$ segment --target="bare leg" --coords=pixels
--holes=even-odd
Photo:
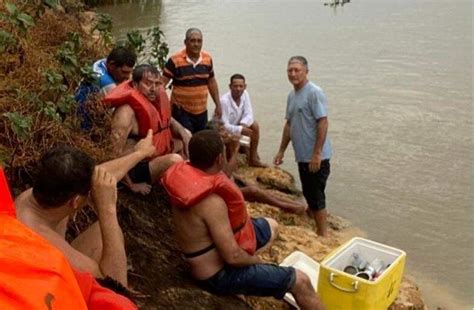
[[[259,188],[255,186],[246,186],[240,189],[244,196],[245,200],[252,202],[258,202],[268,204],[279,208],[287,212],[298,214],[303,214],[307,208],[307,205],[295,202],[291,202],[287,200],[282,200],[275,197],[268,192]]]
[[[259,135],[259,126],[257,122],[255,121],[250,127],[253,133],[252,134],[250,143],[249,160],[248,159],[249,166],[260,167],[267,167],[267,165],[266,165],[261,162],[260,161],[258,153]]]
[[[259,254],[263,252],[268,249],[272,245],[274,240],[278,234],[278,224],[274,219],[265,217],[265,220],[269,223],[271,231],[271,237],[269,241],[264,246],[257,250],[255,254]]]
[[[98,220],[97,222],[93,223],[89,228],[79,235],[71,242],[71,246],[80,252],[86,255],[94,260],[99,264],[102,256],[102,239],[100,227]]]
[[[308,276],[303,272],[299,270],[296,270],[296,281],[293,287],[290,291],[295,298],[296,302],[300,308],[300,309],[304,310],[308,309],[315,310],[324,310],[325,308],[315,291]]]
[[[312,210],[310,211],[316,223],[318,236],[325,237],[327,237],[327,211],[326,209],[322,209],[320,210]]]
[[[150,170],[151,179],[153,184],[158,183],[160,178],[167,169],[174,164],[183,160],[181,156],[178,154],[168,154],[166,155],[160,156],[155,158],[151,161],[149,166]]]

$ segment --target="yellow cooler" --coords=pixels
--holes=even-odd
[[[324,304],[328,310],[366,310],[373,309],[378,310],[387,309],[393,302],[398,294],[399,287],[401,282],[405,264],[406,254],[404,251],[382,244],[369,240],[361,238],[355,238],[342,245],[326,257],[320,264],[318,286],[317,290]],[[364,262],[383,265],[380,272],[374,274],[374,279],[367,280],[343,271],[348,265],[354,265],[355,257]]]

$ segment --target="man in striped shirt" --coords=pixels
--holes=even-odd
[[[184,39],[185,48],[171,56],[165,66],[163,74],[163,82],[166,86],[172,79],[172,85],[171,102],[173,106],[172,117],[193,133],[197,132],[204,129],[208,121],[207,110],[207,101],[209,92],[215,104],[215,117],[221,118],[221,108],[217,82],[215,78],[212,59],[209,53],[202,51],[203,36],[201,31],[196,28],[191,28],[186,31],[185,41]]]

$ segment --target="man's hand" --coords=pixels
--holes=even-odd
[[[218,119],[221,119],[222,115],[222,108],[220,103],[218,104],[216,104],[214,113],[214,117]]]
[[[149,129],[146,137],[142,139],[135,145],[134,149],[139,152],[143,154],[144,158],[153,156],[155,152],[155,148],[153,144],[153,133],[152,129]]]
[[[313,155],[309,163],[309,171],[313,173],[314,173],[320,170],[321,160],[321,156],[318,152],[318,154],[313,154]]]
[[[150,194],[152,186],[149,184],[144,182],[142,183],[133,183],[127,184],[127,185],[132,192],[137,193],[144,195]]]
[[[241,134],[249,137],[252,137],[253,133],[253,130],[248,127],[244,126],[242,126]]]
[[[91,188],[92,199],[97,211],[98,211],[99,215],[104,214],[116,213],[117,190],[116,186],[117,180],[109,173],[103,168],[96,166],[93,173],[92,182],[92,190]]]
[[[275,156],[273,161],[274,165],[278,166],[282,164],[283,163],[284,153],[279,151]]]

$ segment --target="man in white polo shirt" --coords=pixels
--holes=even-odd
[[[235,74],[231,76],[229,86],[230,90],[221,97],[220,100],[222,108],[222,121],[226,129],[232,134],[248,136],[250,139],[250,146],[248,162],[249,166],[260,167],[266,167],[266,165],[261,162],[257,151],[259,139],[259,128],[258,123],[254,120],[250,97],[246,89],[245,77],[240,74]]]

